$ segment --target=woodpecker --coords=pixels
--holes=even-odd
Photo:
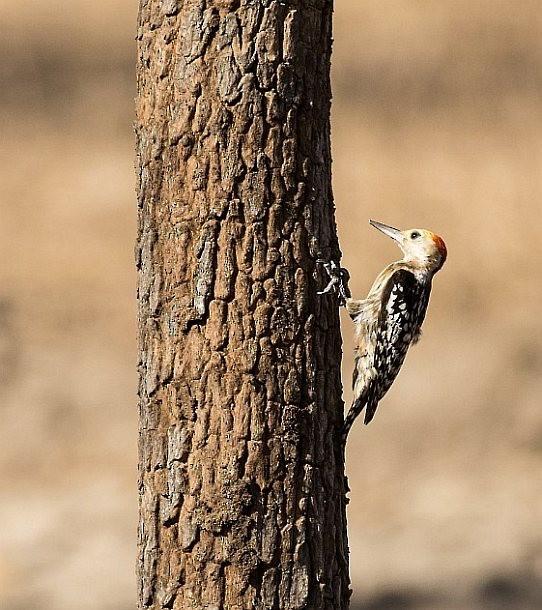
[[[397,242],[404,255],[402,259],[387,266],[377,277],[367,297],[362,300],[352,300],[347,284],[348,272],[333,262],[323,263],[331,281],[321,293],[336,292],[339,297],[339,304],[345,306],[355,325],[355,359],[353,377],[354,401],[345,419],[341,437],[344,443],[355,419],[365,407],[364,423],[368,424],[373,419],[379,402],[389,389],[398,374],[410,346],[419,340],[430,294],[433,276],[442,268],[447,256],[447,249],[441,237],[425,229],[411,229],[402,231],[371,219],[370,224]]]

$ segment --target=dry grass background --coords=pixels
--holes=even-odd
[[[401,376],[381,405],[373,425],[354,429],[347,454],[352,498],[349,513],[353,581],[359,609],[532,609],[542,607],[542,272],[542,13],[539,2],[392,0],[371,3],[345,0],[336,3],[335,26],[333,132],[335,197],[341,243],[354,294],[363,296],[380,268],[398,254],[393,244],[366,224],[370,217],[401,227],[426,226],[446,237],[450,259],[437,278],[423,340],[410,354]],[[26,1],[0,0],[1,154],[0,173],[0,477],[0,607],[4,610],[124,610],[133,607],[136,514],[135,285],[133,250],[135,215],[132,136],[135,2],[116,0]],[[349,321],[345,320],[345,400],[349,401],[350,354]]]

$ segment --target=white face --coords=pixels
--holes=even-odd
[[[406,259],[417,261],[421,263],[429,263],[433,266],[440,268],[446,259],[447,253],[445,244],[441,237],[425,229],[411,229],[402,231],[375,221],[371,221],[371,225],[378,229],[396,241],[400,247],[404,254]]]
[[[436,235],[427,230],[421,229],[411,229],[401,232],[402,240],[397,240],[399,245],[407,258],[418,260],[421,262],[436,258],[440,259],[442,255],[435,240]]]

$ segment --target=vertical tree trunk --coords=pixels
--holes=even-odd
[[[139,231],[137,249],[139,276],[140,462],[139,607],[184,609],[347,609],[349,589],[342,452],[338,444],[342,412],[340,376],[340,339],[336,301],[331,296],[317,297],[317,256],[338,258],[330,180],[329,93],[332,0],[140,0],[137,118]]]

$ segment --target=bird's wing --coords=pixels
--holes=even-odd
[[[416,279],[413,273],[405,269],[399,269],[393,273],[385,285],[382,297],[382,305],[379,317],[379,331],[387,334],[379,338],[382,345],[387,344],[392,345],[408,336],[407,343],[411,342],[412,330],[417,330],[418,322],[418,309],[422,303],[424,288]]]
[[[375,375],[368,394],[372,395],[373,400],[368,400],[365,418],[365,423],[369,423],[373,417],[379,401],[391,386],[401,367],[412,339],[419,331],[419,307],[425,314],[424,297],[424,288],[416,279],[413,273],[404,269],[399,269],[393,273],[387,282],[384,289],[381,309],[377,326],[373,368]]]

